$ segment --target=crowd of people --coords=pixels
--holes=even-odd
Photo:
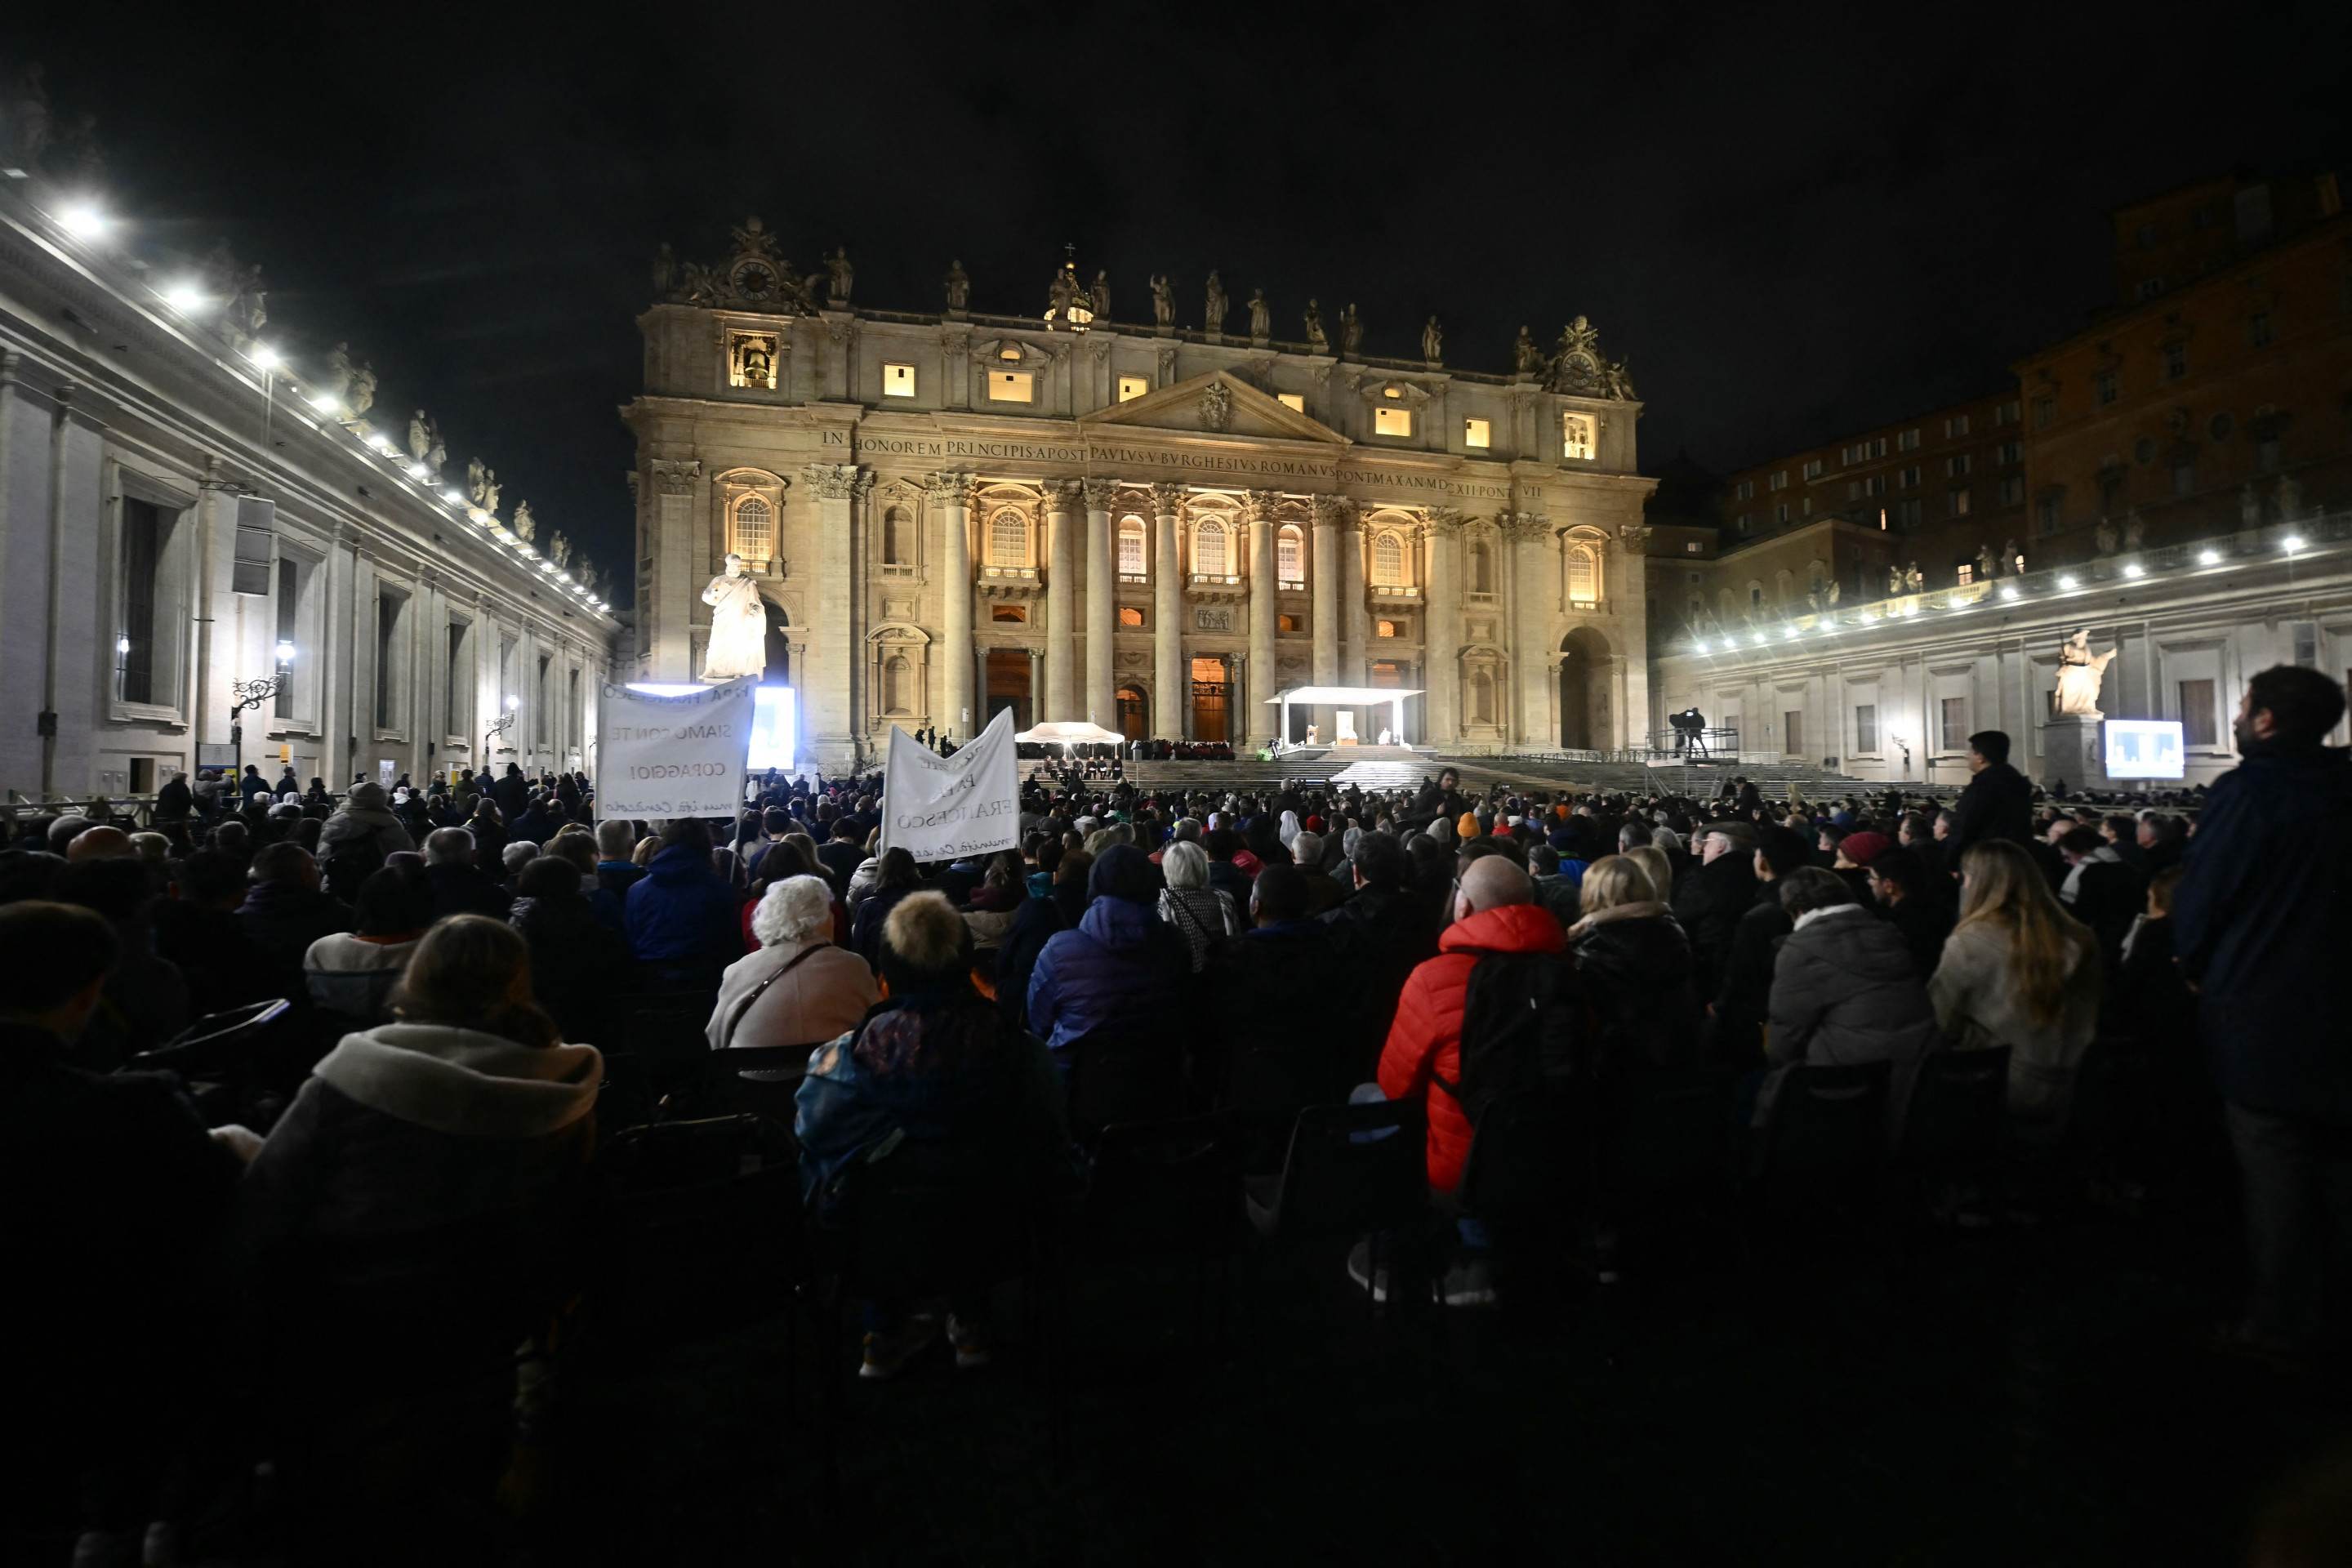
[[[1549,1079],[1622,1080],[1704,1064],[1737,1076],[1738,1122],[1763,1125],[1791,1068],[1889,1062],[1896,1092],[1935,1052],[2007,1048],[2009,1138],[2024,1150],[2062,1143],[2093,1042],[2118,1038],[2171,1065],[2182,1098],[2224,1126],[2242,1175],[2253,1288],[2231,1345],[2282,1359],[2322,1347],[2328,1268],[2352,1234],[2352,1061],[2311,1004],[2352,933],[2352,763],[2323,742],[2344,715],[2343,691],[2316,672],[2281,667],[2253,678],[2237,725],[2243,762],[2189,814],[2071,806],[2039,796],[1994,731],[1970,738],[1970,785],[1947,807],[1891,794],[1769,802],[1751,784],[1717,798],[1463,789],[1450,769],[1410,790],[1223,791],[1066,779],[1024,786],[1015,848],[929,865],[885,844],[882,778],[767,779],[736,822],[598,820],[591,781],[576,774],[297,788],[293,777],[171,781],[145,831],[92,814],[25,818],[0,860],[0,1111],[14,1190],[55,1195],[10,1211],[11,1256],[42,1280],[33,1401],[67,1454],[113,1453],[122,1408],[187,1409],[217,1391],[226,1321],[310,1327],[259,1352],[316,1342],[320,1304],[350,1298],[377,1248],[427,1234],[544,1237],[592,1178],[613,1021],[646,994],[708,1001],[707,1046],[806,1053],[793,1134],[810,1211],[835,1215],[908,1151],[951,1149],[995,1180],[1041,1191],[1084,1181],[1087,1106],[1114,1092],[1106,1062],[1140,1062],[1161,1110],[1230,1113],[1257,1172],[1279,1168],[1289,1119],[1311,1104],[1418,1101],[1425,1182],[1447,1238],[1438,1294],[1456,1307],[1495,1300],[1486,1228],[1461,1194],[1499,1043],[1489,976],[1517,975],[1570,1022],[1567,1054],[1535,1065]],[[201,1110],[176,1077],[142,1069],[198,1018],[284,999],[287,1092]],[[990,1358],[985,1279],[950,1279],[944,1318],[915,1299],[869,1301],[860,1373],[887,1379],[943,1336],[964,1367]],[[1361,1247],[1349,1261],[1360,1282],[1385,1289]]]

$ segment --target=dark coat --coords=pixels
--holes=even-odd
[[[1691,945],[1677,921],[1661,912],[1618,919],[1596,919],[1581,925],[1570,942],[1581,990],[1595,1024],[1595,1055],[1611,1071],[1694,1066],[1698,1058],[1702,1022]]]
[[[1150,905],[1104,895],[1090,901],[1076,928],[1057,932],[1046,942],[1031,974],[1028,992],[1028,1026],[1057,1051],[1087,1035],[1112,1029],[1140,1034],[1172,1028],[1186,1012],[1191,971],[1189,949]]]
[[[708,856],[686,844],[667,846],[654,856],[646,877],[630,889],[625,908],[629,943],[640,962],[675,966],[709,966],[715,989],[717,973],[744,952],[737,898],[725,880],[711,868]]]
[[[1346,988],[1337,1001],[1355,1014],[1369,1049],[1376,1049],[1384,1037],[1405,981],[1416,966],[1437,953],[1439,927],[1431,900],[1407,889],[1383,889],[1367,886],[1320,919],[1330,926],[1346,979]]]
[[[1210,1084],[1224,1083],[1230,1103],[1252,1110],[1291,1110],[1307,1103],[1341,1100],[1374,1067],[1381,1037],[1369,1035],[1362,1014],[1334,1005],[1347,995],[1343,954],[1329,925],[1310,918],[1251,929],[1214,945],[1201,978],[1212,1027],[1192,1036],[1197,1071]]]
[[[1791,931],[1791,921],[1780,905],[1776,882],[1759,882],[1754,901],[1737,922],[1714,1003],[1713,1033],[1714,1055],[1723,1064],[1750,1069],[1761,1064],[1762,1033],[1771,985],[1777,943]]]
[[[610,1043],[613,999],[633,989],[635,961],[626,941],[599,920],[589,900],[583,895],[562,899],[522,899],[516,902],[509,918],[530,946],[534,998],[557,1021],[565,1040],[593,1042],[602,1036]]]
[[[2255,1110],[2352,1127],[2352,1053],[2340,1028],[2326,1024],[2352,938],[2352,761],[2343,748],[2278,746],[2253,742],[2242,764],[2212,785],[2175,894],[2171,923],[2183,970],[2200,983],[2200,1025],[2223,1098]]]
[[[1865,909],[1835,907],[1790,932],[1777,955],[1769,1013],[1768,1058],[1776,1064],[1855,1065],[1882,1059],[1912,1065],[1940,1041],[1935,1013],[1899,932]]]
[[[474,864],[428,864],[425,873],[432,892],[435,919],[463,913],[478,914],[502,921],[506,919],[512,902],[512,895]]]
[[[1696,966],[1696,982],[1702,994],[1714,994],[1720,984],[1737,923],[1754,900],[1756,886],[1751,854],[1733,850],[1706,864],[1694,864],[1673,897],[1673,912],[1688,939]]]
[[[528,780],[519,773],[501,775],[488,788],[488,793],[499,808],[506,821],[510,825],[526,811],[530,792]]]
[[[1934,973],[1955,923],[1955,912],[1951,905],[1924,893],[1904,899],[1899,904],[1880,909],[1880,913],[1900,936],[1913,963],[1915,972],[1923,982]]]
[[[307,994],[300,979],[303,961],[310,945],[322,936],[353,929],[350,910],[322,892],[290,882],[264,882],[252,885],[236,913],[244,935],[259,950],[273,978],[285,988],[273,994],[295,998]]]
[[[1956,865],[1960,853],[1972,843],[1991,839],[2005,839],[2023,845],[2032,841],[2032,784],[2008,763],[1995,763],[1976,773],[1954,803],[1954,820],[1948,841],[1950,863]]]
[[[850,947],[873,969],[879,971],[883,927],[890,913],[904,898],[920,889],[913,887],[879,888],[858,903],[852,917]]]

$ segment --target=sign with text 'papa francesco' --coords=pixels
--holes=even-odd
[[[919,862],[945,860],[1018,847],[1018,789],[1012,709],[1000,710],[979,736],[948,758],[938,756],[900,728],[892,730],[886,763],[882,831],[883,848],[905,847]]]
[[[752,730],[757,679],[747,678],[684,695],[661,696],[609,684],[601,692],[595,796],[599,817],[665,819],[693,816],[734,818],[742,796],[744,769]]]

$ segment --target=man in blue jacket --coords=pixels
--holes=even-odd
[[[738,900],[725,879],[714,869],[710,831],[702,818],[681,817],[668,823],[645,877],[627,889],[625,919],[631,948],[656,984],[716,990],[723,968],[744,952]]]
[[[2331,1230],[2338,1258],[2352,1258],[2352,1049],[2335,1011],[2346,953],[2352,952],[2352,757],[2322,742],[2347,710],[2343,689],[2315,670],[2281,665],[2252,677],[2233,728],[2243,764],[2215,783],[2191,840],[2172,916],[2179,963],[2200,991],[2199,1025],[2222,1100],[2241,1173],[2252,1272],[2252,1301],[2232,1336],[2239,1345],[2260,1353],[2293,1356],[2315,1348],[2324,1317],[2320,1295]],[[2349,1301],[2335,1303],[2335,1322],[2346,1321]]]
[[[1063,930],[1047,940],[1032,973],[1027,995],[1029,1027],[1057,1053],[1085,1037],[1100,1033],[1129,1038],[1154,1032],[1172,1032],[1187,1004],[1181,988],[1190,976],[1189,950],[1156,910],[1160,877],[1142,851],[1131,844],[1108,847],[1089,869],[1087,907],[1075,930]]]

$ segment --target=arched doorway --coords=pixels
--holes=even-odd
[[[1215,656],[1194,656],[1190,664],[1192,713],[1192,739],[1198,742],[1213,742],[1229,741],[1228,718],[1230,683],[1224,658]]]
[[[766,627],[764,637],[764,665],[761,679],[762,684],[787,685],[791,684],[790,648],[788,631],[789,620],[785,610],[771,603],[766,607]]]
[[[1015,729],[1027,729],[1034,721],[1032,713],[1031,658],[1026,649],[1016,647],[991,647],[986,655],[986,689],[982,723],[992,720],[999,710],[1009,708],[1013,710]]]
[[[1612,709],[1612,652],[1605,637],[1589,627],[1579,627],[1561,638],[1558,673],[1559,689],[1559,744],[1563,750],[1608,750],[1613,747],[1614,722]]]
[[[1118,727],[1129,742],[1141,741],[1149,736],[1149,703],[1147,695],[1138,685],[1121,685],[1116,691]]]

